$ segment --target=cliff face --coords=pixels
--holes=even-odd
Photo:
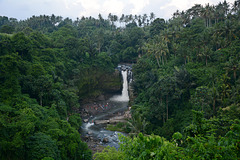
[[[81,92],[80,101],[82,104],[94,101],[100,101],[105,100],[110,97],[113,95],[111,94],[120,93],[121,93],[122,87],[122,78],[121,73],[117,70],[113,71],[115,72],[109,73],[100,72],[102,73],[96,73],[94,82],[86,82],[86,85],[82,86],[80,90],[80,91],[84,91],[86,92]]]
[[[114,93],[121,92],[122,88],[122,80],[121,73],[117,70],[115,70],[115,72],[111,74],[106,75],[100,80],[102,85],[102,88],[103,92],[108,94],[110,93]]]

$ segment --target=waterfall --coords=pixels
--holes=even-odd
[[[123,102],[128,102],[129,100],[128,87],[127,74],[127,70],[123,71],[121,71],[121,72],[123,79],[123,86],[122,93],[121,95],[117,95],[113,96],[110,100],[112,101]]]
[[[96,143],[106,146],[108,145],[112,147],[119,148],[118,132],[105,130],[104,125],[106,124],[98,125],[94,123],[97,120],[109,120],[111,116],[116,116],[120,113],[127,109],[128,109],[129,96],[128,91],[128,83],[129,77],[132,78],[127,74],[131,74],[131,71],[127,69],[122,69],[121,73],[122,75],[123,80],[122,89],[122,94],[120,95],[114,95],[109,99],[103,103],[102,101],[100,102],[96,102],[96,104],[91,104],[94,105],[99,104],[103,104],[111,106],[112,107],[102,111],[94,115],[87,118],[88,122],[84,123],[81,127],[81,133],[87,141],[92,138],[93,139],[97,139]],[[102,141],[104,140],[102,139],[107,138],[109,142],[106,143]],[[120,133],[124,135],[126,134],[122,133]],[[101,140],[100,141],[100,142],[97,141]]]

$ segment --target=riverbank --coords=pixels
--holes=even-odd
[[[118,134],[127,135],[122,132],[118,132],[114,130],[114,127],[117,127],[117,123],[123,124],[124,122],[127,127],[127,120],[131,117],[129,107],[129,87],[128,82],[132,79],[128,79],[130,72],[126,69],[122,69],[121,73],[122,75],[122,92],[118,94],[113,94],[109,97],[101,96],[91,102],[86,103],[81,105],[81,109],[79,109],[79,112],[83,121],[81,129],[81,135],[83,140],[87,143],[89,148],[93,151],[93,153],[97,152],[101,152],[105,146],[109,146],[117,148],[119,147],[119,143]],[[105,129],[111,125],[110,130]]]
[[[118,110],[118,106],[114,103],[110,101],[100,101],[98,102],[90,103],[83,105],[81,111],[80,109],[80,114],[84,124],[83,123],[84,128],[82,128],[81,135],[83,141],[87,143],[88,147],[92,150],[93,154],[97,152],[101,152],[108,144],[111,140],[115,142],[116,143],[118,143],[117,139],[113,139],[111,138],[116,137],[118,132],[113,131],[108,136],[105,132],[104,136],[97,136],[88,128],[93,127],[98,128],[102,128],[106,130],[108,124],[112,124],[114,125],[120,122],[127,122],[127,120],[131,117],[130,112],[127,107],[123,109]],[[99,133],[104,131],[100,130],[99,129]],[[83,131],[83,130],[87,128],[87,130]]]

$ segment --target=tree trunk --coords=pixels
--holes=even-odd
[[[214,96],[213,103],[213,115],[215,115],[215,108],[216,102],[216,98]]]
[[[42,105],[42,96],[39,97],[40,101],[39,99],[40,102],[41,107]]]
[[[164,111],[163,109],[162,115],[163,121],[163,125],[165,122],[165,118]],[[162,96],[160,99],[161,107],[162,105]]]
[[[234,77],[236,83],[236,70],[234,70]]]
[[[155,57],[157,61],[158,66],[160,69],[160,65],[159,60],[157,56],[155,56]]]
[[[168,121],[168,94],[166,97],[166,110],[167,108],[166,113],[166,118]]]

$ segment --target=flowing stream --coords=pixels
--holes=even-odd
[[[118,133],[119,133],[121,132],[113,131],[109,131],[105,129],[106,125],[107,124],[100,124],[96,125],[93,121],[100,120],[106,120],[110,118],[113,114],[120,113],[128,109],[129,96],[128,91],[128,70],[121,70],[122,77],[123,79],[123,83],[122,94],[118,95],[114,95],[109,99],[104,103],[106,103],[115,107],[113,107],[105,112],[100,113],[89,119],[88,123],[83,123],[81,131],[81,135],[86,136],[90,135],[94,138],[99,140],[101,145],[107,146],[108,145],[112,147],[118,148],[119,147],[118,142],[119,142],[118,137]],[[124,133],[121,133],[122,134],[124,135]],[[106,141],[107,138],[107,143]]]

